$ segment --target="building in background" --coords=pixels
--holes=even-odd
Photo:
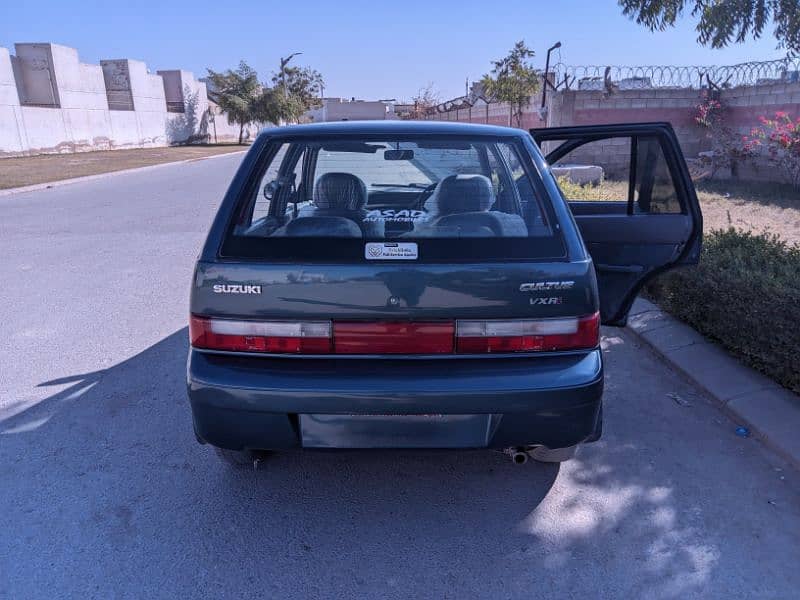
[[[321,107],[308,111],[302,121],[311,122],[365,120],[384,120],[397,119],[394,108],[394,100],[379,100],[371,101],[341,98],[323,98]]]

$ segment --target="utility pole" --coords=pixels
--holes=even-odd
[[[320,82],[320,99],[322,106],[322,121],[327,121],[327,108],[324,95],[324,83]]]
[[[302,52],[296,52],[289,55],[288,57],[280,59],[280,71],[281,81],[283,89],[284,99],[288,98],[288,93],[286,85],[286,67],[293,57],[302,54]]]
[[[550,54],[551,56],[552,51],[561,47],[561,42],[559,41],[547,50],[545,70],[543,76],[543,87],[542,94],[541,109],[545,109],[546,104],[547,90],[548,85],[550,85],[549,76]]]

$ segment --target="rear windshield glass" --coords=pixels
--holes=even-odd
[[[305,258],[354,258],[363,255],[366,242],[393,242],[413,245],[416,259],[524,258],[559,255],[563,249],[554,232],[546,204],[534,191],[522,146],[514,139],[432,137],[392,139],[343,137],[312,140],[274,141],[238,203],[222,254],[262,257]]]

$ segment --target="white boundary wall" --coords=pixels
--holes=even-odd
[[[0,156],[10,156],[170,145],[179,143],[210,141],[225,141],[238,139],[238,127],[228,125],[225,115],[210,114],[205,83],[197,80],[191,72],[183,70],[169,70],[150,75],[144,62],[129,59],[103,60],[98,66],[81,63],[76,49],[49,43],[15,43],[15,55],[0,46]],[[209,130],[209,118],[214,119],[213,130]]]

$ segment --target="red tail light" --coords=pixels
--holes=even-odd
[[[599,313],[590,316],[579,318],[562,318],[533,320],[481,321],[461,320],[457,321],[457,335],[456,348],[458,353],[491,353],[553,351],[587,349],[594,348],[599,342]]]
[[[431,354],[452,353],[454,349],[455,324],[450,322],[334,322],[334,352],[338,354]]]
[[[237,320],[203,318],[192,315],[190,321],[190,338],[192,346],[197,348],[229,351],[275,353],[310,354],[326,354],[331,352],[331,326],[329,321],[290,322],[241,321]]]
[[[374,355],[401,354],[469,354],[537,352],[590,349],[599,345],[599,312],[587,317],[572,318],[499,320],[415,321],[309,321],[295,322],[273,321],[249,321],[209,318],[192,315],[190,322],[190,339],[193,347],[200,349],[278,354],[338,354],[345,355],[368,354]]]

